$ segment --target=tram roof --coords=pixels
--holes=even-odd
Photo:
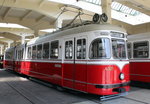
[[[145,32],[147,33],[143,33],[130,35],[127,36],[129,42],[130,41],[141,40],[150,39],[150,32]]]
[[[114,31],[113,30],[122,32],[126,33],[126,30],[123,28],[115,25],[105,24],[87,24],[89,25],[84,25],[76,27],[65,29],[64,30],[62,29],[49,34],[43,35],[45,36],[37,37],[31,40],[27,43],[28,45],[36,43],[45,42],[43,41],[48,41],[49,39],[53,40],[59,37],[70,35],[75,34],[87,32],[99,30],[108,30],[112,31],[110,30]]]

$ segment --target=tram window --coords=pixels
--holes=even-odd
[[[73,53],[73,42],[71,41],[66,41],[65,44],[65,58],[68,59],[72,59]]]
[[[31,47],[28,47],[28,51],[27,56],[28,59],[31,59]]]
[[[112,46],[113,58],[116,59],[126,58],[126,54],[125,45],[125,41],[120,39],[112,39]]]
[[[15,58],[16,59],[17,59],[17,55],[18,51],[16,49]]]
[[[134,51],[134,55],[133,53],[134,58],[148,58],[149,56],[149,47],[148,49],[149,45],[148,41],[143,41],[145,42],[138,42],[134,43],[133,47]]]
[[[21,55],[20,58],[23,59],[23,55],[24,49],[22,47],[21,51]]]
[[[99,59],[110,58],[110,40],[107,38],[100,38],[96,39],[91,43],[90,48],[90,58],[93,59]]]
[[[20,50],[18,50],[17,53],[17,59],[20,59]]]
[[[51,51],[50,54],[51,52],[50,57],[51,58],[57,59],[58,57],[59,49],[58,45],[59,47],[59,42],[58,41],[54,41],[52,42],[51,43]]]
[[[10,58],[13,59],[14,55],[14,51],[11,51],[10,54]]]
[[[36,50],[36,46],[33,46],[32,49],[32,59],[36,59],[36,52],[37,54]]]
[[[7,59],[8,59],[8,52],[5,52],[4,58]]]
[[[5,55],[5,59],[9,59],[10,57],[8,52],[6,52]]]
[[[20,61],[21,57],[21,50],[18,50],[18,58]]]
[[[86,40],[84,39],[78,39],[77,42],[77,59],[85,59],[86,57]]]
[[[49,43],[44,43],[43,46],[43,58],[48,59],[49,57]]]
[[[42,44],[38,45],[37,46],[37,59],[41,59],[42,55]]]
[[[11,52],[6,52],[5,57],[7,59],[12,59],[13,55],[13,51],[9,51]]]
[[[18,50],[16,50],[16,59],[18,59]]]
[[[128,58],[131,58],[131,43],[128,43],[127,46],[128,54]]]

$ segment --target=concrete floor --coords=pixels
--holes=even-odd
[[[68,90],[70,91],[61,92],[53,88],[34,82],[22,77],[18,76],[15,74],[8,72],[4,70],[0,70],[0,104],[99,104],[99,96],[92,95],[76,92],[72,91]],[[115,99],[109,100],[102,103],[104,104],[150,104],[150,90],[148,89],[144,89],[132,87],[131,90],[127,96]]]

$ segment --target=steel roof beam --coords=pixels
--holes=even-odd
[[[39,7],[41,7],[44,3],[46,0],[41,0],[40,4],[39,2]]]
[[[11,7],[9,7],[5,12],[2,18],[5,19],[8,15],[11,10]]]
[[[21,38],[22,37],[11,33],[6,32],[2,32],[1,34],[0,32],[0,36],[1,36],[8,39],[16,41],[14,40],[20,40]]]
[[[24,16],[19,19],[22,21],[28,16],[32,13],[32,10],[30,10],[25,14],[24,15]]]
[[[37,21],[35,22],[38,22],[42,20],[42,19],[46,17],[47,16],[43,15],[41,16],[35,20]]]
[[[8,45],[8,43],[0,40],[0,44],[4,45]]]

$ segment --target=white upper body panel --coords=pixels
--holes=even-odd
[[[88,25],[85,25],[72,28],[64,30],[61,30],[53,33],[47,34],[43,36],[39,37],[37,37],[28,42],[27,45],[38,44],[48,41],[58,39],[65,37],[69,37],[71,35],[80,36],[84,35],[81,33],[86,33],[91,32],[104,30],[111,31],[115,31],[119,32],[126,33],[126,30],[124,28],[114,25],[104,24],[106,25],[98,24],[92,24]]]
[[[146,32],[148,33],[143,33],[130,35],[127,36],[128,42],[131,42],[134,41],[132,42],[136,41],[134,42],[139,41],[143,41],[150,40],[150,32]]]

